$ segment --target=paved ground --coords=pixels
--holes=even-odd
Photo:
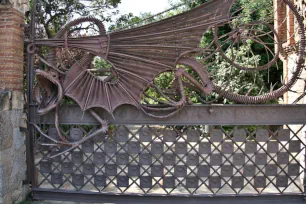
[[[131,196],[131,197],[127,196],[123,198],[116,197],[101,198],[100,204],[158,204],[169,204],[173,203],[178,204],[187,204],[185,203],[192,204],[247,204],[245,203],[252,204],[306,204],[305,196],[299,195],[283,195],[281,196],[251,196],[229,197],[169,197],[135,197]],[[81,202],[73,202],[61,201],[63,202],[55,201],[26,201],[19,204],[85,204],[89,203],[85,201],[93,200],[91,196],[87,197],[79,198]],[[72,199],[74,197],[69,197]]]
[[[33,204],[85,204],[87,203],[82,203],[70,202],[64,201],[66,202],[54,201],[37,201],[30,203]]]
[[[72,202],[62,201],[27,201],[20,204],[88,204],[86,203]],[[90,204],[94,204],[96,203],[92,203]],[[96,204],[98,204],[97,202]]]
[[[59,201],[34,201],[30,200],[30,198],[28,199],[27,200],[20,203],[21,204],[86,204],[88,203],[75,202]],[[96,203],[92,203],[90,204],[94,204]]]
[[[252,204],[306,204],[305,199],[303,202],[303,199],[299,198],[284,199],[280,198],[276,200],[275,199],[265,198],[254,198],[252,199],[244,197],[242,197],[238,199],[240,200],[226,198],[216,199],[212,198],[207,200],[197,200],[189,201],[185,200],[180,202],[174,202],[177,204],[186,204],[184,203],[193,204],[214,204],[212,203],[221,204],[243,204],[247,203]],[[76,202],[70,202],[62,201],[64,202],[52,201],[38,201],[30,202],[27,201],[20,204],[88,204],[83,202],[82,203]],[[161,200],[157,198],[158,199],[151,200],[150,202],[144,201],[146,202],[137,202],[137,204],[153,204],[157,203],[162,204],[168,204],[172,202],[169,200]],[[118,204],[135,204],[134,202],[126,201],[120,201],[122,202],[118,202]],[[114,203],[102,203],[105,204],[116,204]]]

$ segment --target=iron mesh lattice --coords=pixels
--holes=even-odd
[[[299,157],[305,153],[305,143],[297,136],[303,130],[304,124],[296,132],[287,125],[274,131],[268,127],[242,126],[233,128],[219,127],[206,134],[202,126],[193,127],[161,126],[116,126],[114,130],[105,135],[101,135],[81,145],[71,152],[66,153],[51,160],[47,160],[48,156],[61,150],[57,147],[36,146],[35,162],[38,177],[36,187],[52,189],[80,191],[88,191],[105,193],[140,194],[158,194],[173,195],[178,194],[197,195],[256,194],[275,193],[280,194],[304,192],[301,178],[304,168]],[[78,140],[88,133],[81,126],[71,126],[66,135],[72,141]],[[54,138],[58,137],[55,129],[51,127],[45,127],[46,132]],[[44,137],[38,137],[38,141]]]

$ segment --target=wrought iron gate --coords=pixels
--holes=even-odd
[[[56,155],[68,148],[63,145],[55,146],[47,143],[61,139],[54,124],[55,116],[54,111],[44,115],[37,115],[38,106],[33,100],[34,52],[29,52],[27,61],[28,113],[29,130],[27,136],[27,154],[28,174],[32,187],[34,199],[70,200],[88,202],[148,203],[153,202],[185,202],[198,203],[213,202],[209,197],[214,197],[214,201],[227,203],[264,202],[300,203],[305,195],[304,171],[305,167],[305,142],[304,138],[306,111],[306,105],[195,105],[187,106],[174,116],[166,119],[150,117],[137,108],[127,105],[121,106],[114,111],[113,116],[101,109],[96,112],[113,125],[106,133],[101,133],[71,150],[50,159],[50,155]],[[63,105],[59,114],[62,134],[70,141],[79,141],[98,129],[98,124],[94,117],[76,105]],[[37,30],[33,19],[31,27],[31,38],[34,40]],[[34,128],[33,124],[38,125],[42,131],[41,133]],[[238,199],[227,200],[234,197],[242,197]],[[32,11],[32,20],[36,14]],[[47,135],[51,138],[46,138],[43,134]]]
[[[106,134],[99,135],[70,152],[50,160],[46,160],[48,153],[55,154],[61,150],[57,147],[35,147],[32,152],[35,162],[32,170],[34,175],[33,186],[34,198],[45,199],[58,199],[70,200],[72,195],[76,196],[71,200],[94,201],[101,199],[108,201],[114,201],[112,195],[121,195],[140,196],[139,202],[149,202],[142,196],[178,196],[194,198],[200,197],[278,195],[284,195],[284,197],[274,197],[285,202],[288,194],[298,196],[289,199],[291,203],[293,198],[302,199],[299,195],[304,195],[304,167],[303,158],[305,151],[304,137],[299,137],[303,133],[306,109],[305,105],[297,106],[263,106],[209,106],[187,107],[187,110],[171,120],[153,120],[134,108],[130,107],[122,107],[115,114],[120,120],[113,121],[116,127]],[[85,115],[83,120],[78,119],[82,114],[78,107],[71,106],[65,108],[60,117],[66,126],[66,133],[71,141],[78,140],[89,132],[82,125],[95,125],[94,120],[89,115]],[[58,137],[55,128],[50,125],[53,121],[51,115],[42,117],[37,117],[32,121],[42,125],[43,130],[54,138]],[[260,197],[256,202],[269,202]],[[207,130],[203,124],[207,124],[212,128]],[[38,141],[44,137],[37,137],[33,141]],[[117,197],[125,201],[125,197]],[[292,124],[298,125],[293,129]],[[210,121],[206,122],[209,116]],[[213,109],[213,113],[208,112]],[[271,125],[266,125],[270,121]]]

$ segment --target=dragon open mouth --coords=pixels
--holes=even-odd
[[[58,105],[63,97],[63,90],[61,85],[58,79],[51,73],[41,70],[36,70],[36,74],[37,84],[34,89],[34,97],[35,101],[39,104],[38,109],[38,114],[42,115],[45,114],[53,109]]]

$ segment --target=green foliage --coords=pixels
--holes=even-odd
[[[144,25],[164,19],[181,13],[189,8],[186,6],[182,6],[182,2],[173,2],[169,0],[169,4],[173,7],[176,7],[176,9],[170,10],[166,12],[162,12],[157,14],[153,14],[149,12],[147,13],[142,13],[138,16],[135,16],[135,15],[131,13],[122,15],[114,22],[113,22],[109,28],[109,32],[110,31],[125,29],[132,28],[137,26],[138,27]]]
[[[161,73],[161,74],[155,78],[154,83],[158,85],[160,88],[165,89],[170,89],[172,88],[171,85],[173,81],[175,78],[173,73],[171,72],[170,72]],[[158,92],[153,88],[149,88],[146,92],[148,95],[158,99],[161,101],[162,101],[166,102],[165,98]],[[147,99],[147,101],[151,104],[158,104],[157,102],[151,99]]]
[[[101,19],[102,21],[111,22],[111,16],[118,13],[118,11],[114,11],[110,13],[106,14],[105,11],[116,8],[121,1],[122,0],[94,0],[90,1],[82,0],[41,0],[39,8],[40,9],[39,14],[40,22],[48,38],[54,36],[63,25],[67,23],[70,19],[75,18],[82,16],[94,16]],[[93,24],[88,24],[90,25],[85,25],[77,27],[77,30],[85,30],[89,28],[93,28]]]
[[[235,4],[233,8],[233,9],[238,8],[243,8],[243,9],[239,15],[242,16],[241,20],[245,22],[250,22],[254,20],[266,21],[270,19],[270,23],[273,23],[274,14],[273,1],[267,0],[237,0]]]
[[[94,62],[93,60],[93,64],[94,68],[99,69],[106,69],[104,68],[110,69],[112,67],[111,64],[110,65],[107,61],[100,57],[95,57]]]
[[[131,13],[127,14],[125,14],[119,17],[116,21],[116,22],[109,26],[109,31],[112,31],[116,29],[123,29],[121,28],[129,27],[131,25],[139,24],[142,19],[141,17],[135,16]]]
[[[212,66],[209,66],[209,71],[214,74],[214,78],[217,84],[230,87],[231,91],[243,94],[256,95],[270,91],[271,84],[275,85],[274,89],[279,88],[281,85],[280,80],[282,73],[281,69],[276,69],[282,67],[282,63],[279,59],[276,64],[279,66],[274,65],[270,69],[262,71],[257,71],[253,72],[240,70],[232,66],[217,53],[209,60],[203,63],[208,64],[214,62]],[[260,0],[236,0],[231,11],[233,16],[239,17],[232,21],[230,25],[226,25],[218,29],[218,36],[222,36],[243,25],[256,21],[265,22],[273,26],[273,6],[272,1]],[[222,45],[222,49],[230,59],[235,59],[235,63],[241,65],[253,65],[253,67],[265,65],[273,58],[274,48],[274,41],[273,36],[264,35],[259,38],[262,42],[266,43],[266,47],[261,44],[248,39],[244,44],[241,44],[239,48],[235,47],[230,51],[228,49],[231,45],[232,41],[230,40],[226,42],[220,42]],[[200,47],[204,48],[210,44],[213,40],[213,32],[210,30],[203,36]],[[261,25],[251,27],[254,29],[262,30],[262,33],[271,31],[268,26]],[[192,8],[198,5],[193,3],[189,5]],[[252,57],[247,55],[252,51]],[[270,53],[266,48],[267,46],[271,51]],[[203,3],[204,1],[198,1],[198,3]],[[213,99],[214,97],[209,98]]]
[[[226,61],[217,53],[216,56],[216,63],[209,67],[209,71],[217,70],[215,78],[219,80],[216,82],[220,87],[225,85],[231,88],[231,91],[241,94],[245,95],[246,94],[255,95],[262,91],[266,91],[264,79],[261,74],[255,72],[240,70],[233,67],[230,63]],[[252,42],[250,42],[246,45],[239,48],[241,49],[235,49],[229,50],[225,53],[227,57],[232,58],[234,55],[235,59],[235,63],[236,63],[242,66],[245,65],[254,65],[258,64],[261,57],[260,55],[251,56],[251,57],[247,56],[248,51],[252,45]],[[248,93],[249,89],[252,92]]]

